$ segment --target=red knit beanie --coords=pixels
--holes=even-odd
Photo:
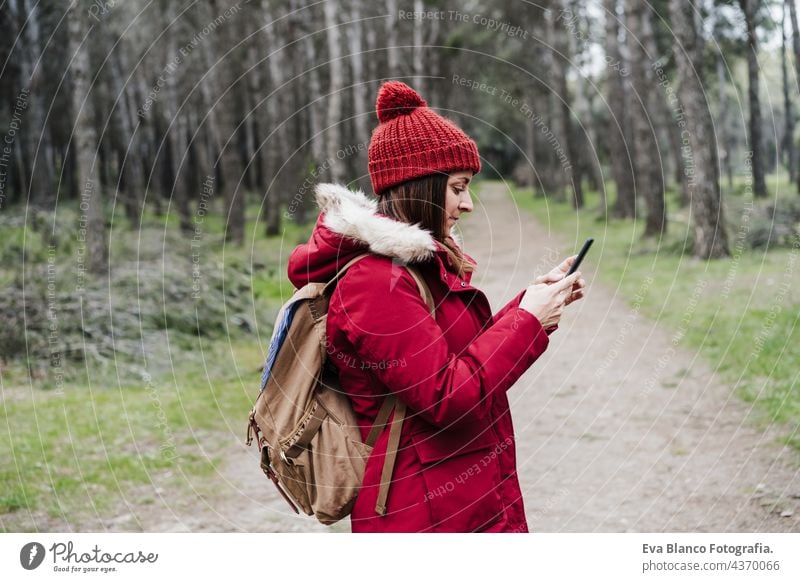
[[[477,174],[481,167],[477,146],[463,131],[450,121],[431,110],[417,92],[403,82],[389,81],[380,87],[376,102],[376,109],[380,123],[373,132],[368,152],[368,167],[374,191],[377,196],[390,187],[412,179],[436,173],[463,170],[471,170]]]

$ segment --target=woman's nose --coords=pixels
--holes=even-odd
[[[465,194],[459,204],[459,209],[463,212],[471,212],[473,209],[473,204],[471,200],[471,196],[469,194]]]

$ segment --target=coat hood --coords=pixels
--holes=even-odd
[[[315,197],[320,213],[309,241],[294,249],[288,263],[288,277],[297,289],[310,282],[328,281],[348,261],[355,256],[366,251],[392,258],[404,263],[417,263],[429,261],[439,253],[446,255],[445,247],[433,238],[432,234],[418,224],[409,224],[378,213],[377,199],[369,197],[359,190],[354,191],[342,185],[325,183],[316,186]],[[461,238],[451,230],[453,241],[461,248]]]

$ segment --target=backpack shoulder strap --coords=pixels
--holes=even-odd
[[[421,274],[417,268],[407,265],[406,267],[416,282],[421,296],[423,297],[428,307],[432,317],[434,317],[435,311],[435,304],[430,290]]]
[[[409,265],[404,265],[414,279],[416,283],[421,296],[425,301],[432,316],[434,316],[435,310],[435,305],[431,291],[417,267]],[[323,289],[323,293],[328,292],[331,286],[337,282],[352,265],[370,255],[372,253],[363,253],[348,261],[344,266],[340,268],[330,281],[326,283]]]
[[[334,276],[325,285],[323,289],[323,293],[327,293],[330,287],[342,277],[349,267],[370,255],[370,253],[364,253],[359,255],[358,255],[347,262],[344,266],[340,268]]]

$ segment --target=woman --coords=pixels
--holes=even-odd
[[[463,213],[473,211],[468,188],[480,165],[476,144],[451,122],[432,111],[415,91],[401,82],[387,82],[379,91],[376,110],[381,124],[374,130],[369,149],[369,173],[378,201],[338,185],[322,184],[316,190],[321,212],[310,241],[294,249],[288,264],[289,278],[297,288],[312,281],[328,281],[350,259],[369,250],[373,254],[353,265],[339,280],[331,298],[327,322],[329,358],[338,369],[342,387],[350,397],[365,440],[386,395],[395,394],[407,407],[384,515],[376,513],[376,498],[390,431],[384,429],[367,463],[363,484],[351,516],[352,532],[528,532],[516,469],[514,435],[506,392],[547,348],[549,333],[556,329],[564,305],[581,297],[584,285],[579,273],[563,278],[574,256],[529,287],[493,316],[486,295],[470,284],[476,261],[463,252],[451,229]],[[433,318],[405,264],[417,266],[433,296],[435,311]]]

